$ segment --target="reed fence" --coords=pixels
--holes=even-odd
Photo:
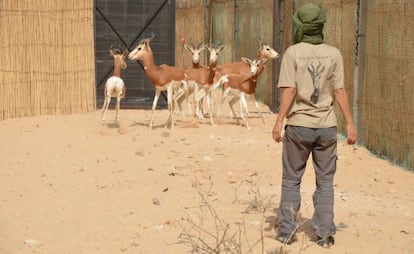
[[[0,45],[2,49],[2,56],[0,60],[0,120],[21,117],[52,114],[66,114],[88,112],[95,110],[95,80],[93,10],[93,1],[76,0],[66,1],[32,0],[1,0],[0,5]]]

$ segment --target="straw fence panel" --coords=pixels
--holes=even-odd
[[[0,4],[0,44],[3,50],[3,56],[0,60],[0,92],[1,96],[0,107],[0,120],[12,118],[39,115],[90,112],[95,110],[95,75],[93,21],[93,1],[78,0],[66,1],[33,0],[29,1],[3,0]]]

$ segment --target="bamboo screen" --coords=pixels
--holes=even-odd
[[[414,4],[412,0],[396,1],[369,1],[366,7],[364,34],[366,39],[365,51],[362,56],[365,63],[360,83],[357,107],[358,111],[360,142],[376,154],[385,157],[394,162],[410,169],[414,169]]]
[[[93,19],[93,1],[78,0],[64,1],[36,0],[1,0],[0,5],[0,44],[2,48],[2,56],[0,60],[0,120],[28,116],[54,114],[64,114],[88,112],[95,110],[95,77]]]

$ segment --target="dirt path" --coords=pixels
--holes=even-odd
[[[100,112],[86,115],[48,116],[7,120],[0,122],[0,218],[0,254],[44,253],[49,254],[71,254],[160,253],[165,254],[190,253],[191,246],[205,241],[209,247],[215,246],[215,241],[226,232],[225,244],[242,248],[244,254],[253,245],[253,253],[278,250],[282,244],[268,237],[274,232],[276,210],[280,196],[281,160],[281,145],[273,142],[271,132],[275,115],[266,112],[265,124],[252,112],[251,130],[236,125],[233,120],[222,118],[219,126],[212,128],[206,118],[196,127],[180,120],[174,131],[160,127],[167,117],[166,110],[156,110],[154,131],[147,129],[150,112],[145,110],[121,110],[121,121],[119,126],[113,123],[114,110],[107,111],[107,125],[100,125]],[[376,157],[360,146],[347,146],[341,139],[338,149],[338,170],[335,185],[335,222],[341,228],[337,233],[335,246],[329,250],[322,249],[313,242],[309,223],[312,213],[312,195],[314,188],[314,174],[310,165],[305,175],[302,187],[301,225],[297,234],[299,241],[284,248],[291,253],[376,253],[414,253],[414,174]],[[222,227],[228,226],[226,231]]]

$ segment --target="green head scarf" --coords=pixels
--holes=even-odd
[[[323,27],[326,20],[326,14],[324,9],[316,4],[309,3],[300,7],[295,13],[293,17],[293,21],[295,29],[295,34],[293,40],[294,44],[301,42],[307,42],[313,44],[318,44],[323,43],[324,36],[323,35]]]

